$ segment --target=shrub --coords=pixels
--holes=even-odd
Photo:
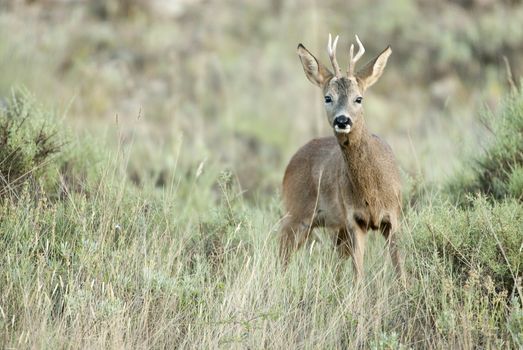
[[[446,262],[461,281],[465,283],[471,271],[480,271],[483,277],[490,276],[494,282],[497,289],[512,292],[515,287],[516,280],[521,277],[523,269],[523,261],[521,251],[523,240],[523,207],[514,199],[491,203],[482,195],[469,201],[470,207],[466,208],[459,207],[446,203],[437,204],[431,208],[424,208],[409,217],[413,224],[418,226],[416,241],[417,249],[423,258],[430,262],[436,257]]]
[[[60,150],[63,144],[55,128],[52,124],[53,116],[38,106],[28,92],[23,90],[13,90],[12,94],[0,110],[0,197],[19,192],[20,188],[29,182],[36,183],[39,176],[45,175],[46,170],[53,161],[55,156]]]
[[[493,133],[484,153],[472,157],[472,162],[469,166],[469,173],[463,173],[459,175],[457,180],[452,181],[449,186],[450,193],[462,202],[468,193],[483,193],[494,199],[499,199],[510,197],[523,201],[523,90],[509,96],[504,103],[501,113],[497,116],[489,114],[485,115],[482,119],[487,128]]]

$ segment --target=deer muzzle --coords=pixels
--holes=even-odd
[[[333,122],[333,125],[335,132],[340,133],[349,133],[351,129],[352,125],[352,119],[344,115],[340,115],[335,118]]]

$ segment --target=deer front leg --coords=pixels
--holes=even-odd
[[[405,275],[404,277],[403,267],[399,250],[397,244],[397,234],[396,236],[397,229],[390,223],[381,223],[381,230],[383,235],[386,240],[391,258],[397,277],[401,280],[404,285],[406,284]]]
[[[366,232],[356,225],[347,225],[347,227],[343,228],[338,231],[337,242],[338,250],[341,255],[345,257],[351,256],[352,260],[356,283],[362,279],[364,271],[363,266],[365,245],[366,241]]]
[[[364,273],[364,269],[363,265],[364,259],[364,254],[366,242],[366,232],[357,226],[355,226],[352,234],[353,246],[352,256],[354,269],[356,274],[357,281],[361,281]]]

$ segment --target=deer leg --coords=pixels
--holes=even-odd
[[[391,223],[382,223],[381,230],[383,235],[386,240],[386,244],[388,247],[391,258],[397,276],[405,285],[405,280],[401,258],[397,244],[396,238],[396,231]]]
[[[307,240],[313,228],[312,226],[307,224],[304,222],[296,222],[291,220],[287,220],[282,226],[280,233],[280,258],[283,264],[284,268],[286,268],[292,255],[294,251],[300,249]]]
[[[364,272],[363,266],[365,245],[366,243],[366,232],[358,227],[354,229],[352,237],[353,241],[354,241],[353,246],[354,247],[352,252],[353,264],[356,275],[356,280],[359,281],[362,279]]]
[[[344,228],[338,230],[337,239],[336,243],[338,252],[342,257],[346,258],[350,256],[351,256],[351,244],[349,235],[348,231]]]
[[[365,232],[361,229],[357,227],[350,227],[348,228],[343,228],[338,231],[337,242],[338,252],[345,257],[351,256],[352,259],[355,276],[356,281],[360,281],[363,276],[363,265],[365,245]]]

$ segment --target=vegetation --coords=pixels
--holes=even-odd
[[[492,134],[485,147],[486,151],[473,158],[473,164],[468,164],[468,169],[453,183],[449,187],[451,191],[457,194],[478,193],[483,193],[492,198],[499,199],[511,197],[523,202],[523,101],[522,94],[513,94],[505,101],[504,106],[499,116],[486,115],[482,120]],[[454,192],[460,188],[464,190]]]
[[[48,115],[44,115],[32,102],[27,99],[27,93],[18,92],[12,94],[5,109],[0,111],[0,162],[0,196],[4,197],[19,192],[20,187],[30,180],[34,180],[42,174],[54,155],[60,150],[60,144],[57,138],[57,131],[48,126],[51,122]]]
[[[496,70],[491,49],[474,40],[485,31],[502,38],[521,10],[519,2],[468,1],[439,5],[445,16],[429,19],[435,5],[420,1],[401,1],[396,5],[356,3],[366,15],[349,25],[330,13],[341,5],[334,1],[324,8],[308,8],[289,23],[295,4],[280,2],[237,9],[233,0],[221,10],[194,2],[172,15],[180,21],[164,19],[144,2],[126,0],[70,5],[72,18],[61,22],[63,9],[47,12],[45,4],[24,5],[6,2],[8,10],[0,13],[0,116],[0,348],[348,348],[394,349],[457,348],[523,348],[523,157],[523,91],[508,93],[498,107],[504,76],[485,73],[483,84],[473,84],[476,62],[484,73]],[[317,15],[319,28],[299,36],[302,41],[328,24],[350,33],[360,24],[364,36],[383,34],[399,46],[382,83],[366,103],[369,126],[390,140],[405,171],[405,201],[400,243],[407,274],[407,288],[397,282],[381,236],[370,233],[365,261],[366,276],[361,286],[353,286],[351,264],[339,259],[327,232],[318,235],[283,272],[277,258],[277,233],[281,211],[278,187],[288,157],[303,141],[325,130],[317,118],[314,89],[309,89],[291,49],[298,40],[298,29]],[[492,39],[492,48],[508,47],[507,56],[520,54],[519,26],[505,39]],[[437,47],[437,67],[418,66],[417,61]],[[450,20],[464,8],[480,19],[471,23]],[[479,94],[490,108],[479,124],[475,117],[484,102],[470,103]],[[508,8],[515,14],[501,27],[495,19]],[[408,59],[408,50],[420,39],[428,42]],[[47,27],[39,43],[22,40]],[[276,41],[274,33],[286,27],[290,39]],[[437,36],[433,32],[441,25],[452,27],[449,35]],[[413,83],[403,89],[387,90],[405,79]],[[463,79],[453,89],[454,72],[459,67]],[[383,111],[406,111],[393,121]],[[444,94],[434,80],[442,82],[436,75],[446,76]],[[426,27],[409,30],[424,15]],[[382,39],[369,44],[368,51],[378,51]],[[28,85],[38,98],[13,85]],[[34,18],[33,26],[20,26],[21,19]],[[202,23],[202,33],[192,33],[195,23]],[[368,22],[372,5],[377,25]],[[296,112],[307,116],[297,126]]]

